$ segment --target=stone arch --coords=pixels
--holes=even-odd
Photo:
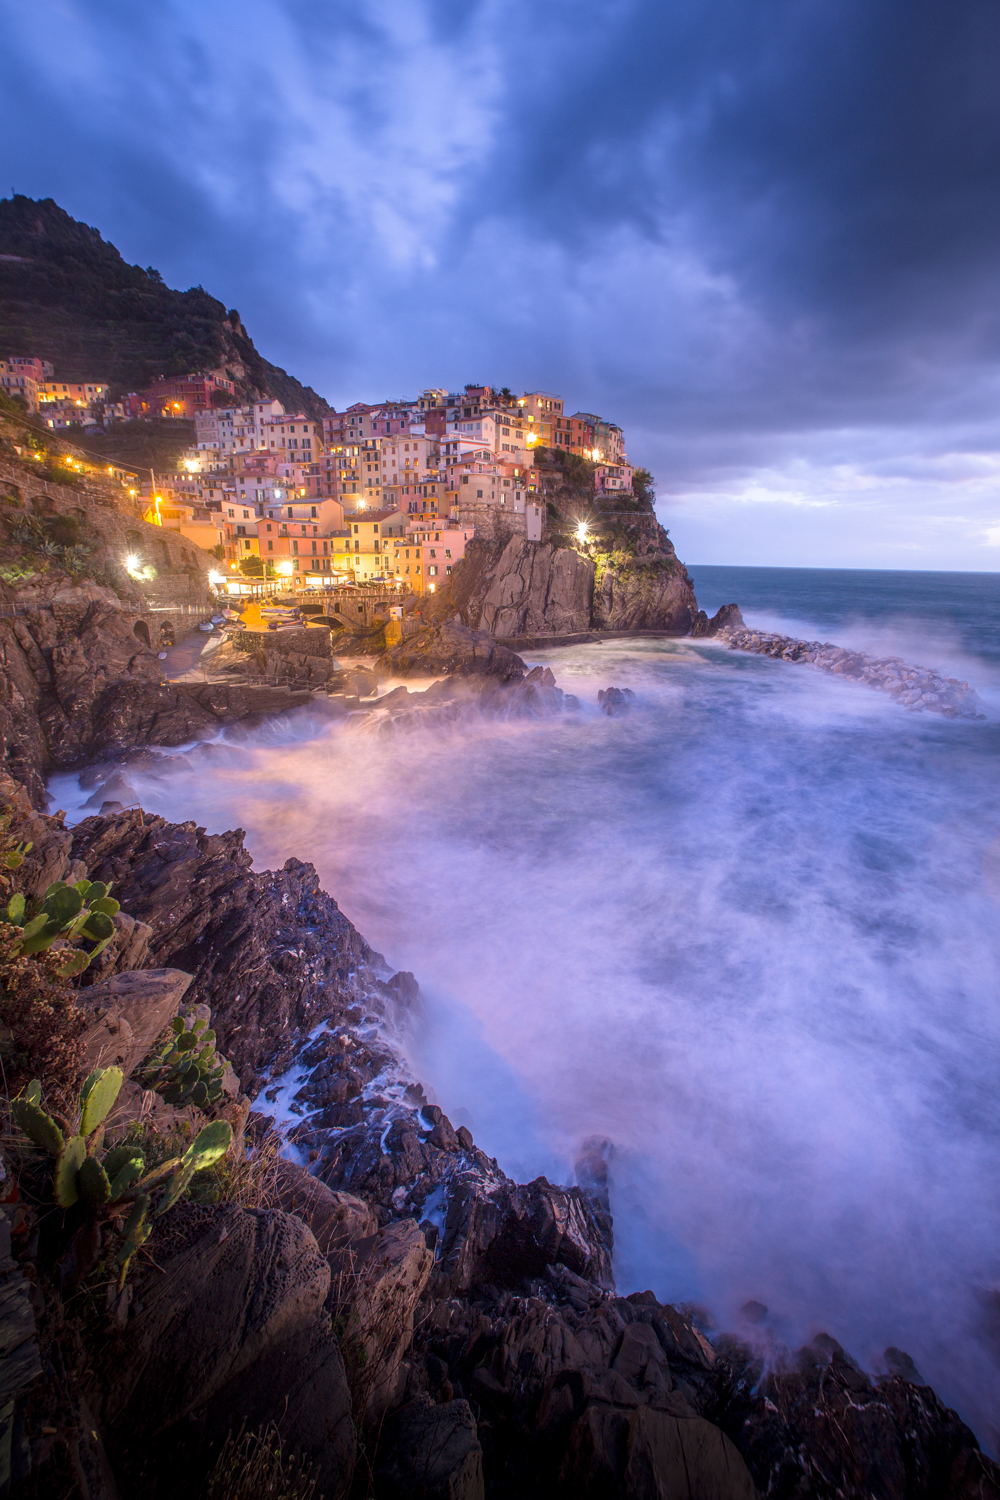
[[[144,620],[137,620],[133,626],[133,634],[148,647],[151,648],[151,644],[148,625]]]

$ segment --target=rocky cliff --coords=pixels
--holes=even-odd
[[[473,540],[455,571],[447,595],[468,625],[488,631],[498,638],[522,638],[601,631],[659,630],[674,635],[688,634],[699,614],[692,584],[654,510],[652,490],[643,483],[636,494],[597,497],[593,491],[591,466],[575,459],[571,474],[561,465],[543,465],[537,470],[541,496],[547,505],[547,522],[541,542],[531,542],[523,535]],[[578,531],[582,520],[586,525],[585,537]]]
[[[646,528],[651,534],[648,550],[602,552],[598,547],[561,545],[553,541],[532,542],[516,535],[503,544],[472,541],[453,585],[453,596],[462,617],[471,627],[488,631],[498,639],[573,634],[590,631],[661,630],[672,635],[687,635],[698,612],[692,585],[669,540],[654,519]]]
[[[37,1337],[29,1324],[16,1372],[17,1421],[10,1462],[25,1494],[155,1500],[205,1493],[209,1470],[218,1475],[227,1433],[265,1431],[319,1480],[319,1494],[393,1500],[659,1500],[749,1499],[892,1500],[1000,1496],[1000,1473],[900,1351],[888,1349],[882,1376],[869,1376],[825,1334],[797,1352],[779,1347],[763,1306],[748,1304],[730,1335],[712,1331],[706,1314],[662,1303],[648,1291],[620,1297],[613,1286],[606,1142],[588,1142],[572,1186],[515,1183],[433,1104],[401,1061],[396,1038],[421,1005],[413,975],[392,974],[320,888],[313,868],[290,859],[281,872],[254,872],[238,832],[211,838],[198,828],[127,814],[90,819],[73,832],[31,813],[19,802],[48,875],[79,870],[113,881],[127,909],[143,920],[155,969],[128,975],[132,1046],[121,1047],[121,1001],[112,979],[81,996],[129,1069],[142,1049],[140,1003],[144,983],[156,1012],[146,1037],[163,1021],[163,997],[183,964],[193,976],[187,1000],[210,999],[220,1042],[258,1102],[247,1127],[257,1161],[272,1162],[270,1175],[244,1170],[238,1197],[182,1204],[157,1225],[123,1295],[62,1296],[46,1255],[59,1215],[15,1219],[17,1263],[0,1260],[0,1274],[33,1276]],[[269,1110],[282,1111],[305,1166],[269,1156]]]

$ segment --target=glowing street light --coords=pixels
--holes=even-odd
[[[575,534],[577,541],[582,544],[588,543],[589,539],[589,530],[587,521],[582,521],[578,523]]]
[[[211,586],[218,587],[225,582],[224,575],[215,570],[209,571],[209,582]]]
[[[290,576],[293,572],[293,566],[291,562],[286,560],[276,563],[276,572],[282,576]]]

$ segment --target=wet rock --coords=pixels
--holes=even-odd
[[[741,1316],[748,1322],[754,1325],[760,1325],[764,1323],[768,1314],[767,1306],[755,1300],[750,1300],[740,1308]]]
[[[975,1495],[1000,1495],[1000,1469],[980,1453],[974,1434],[924,1386],[917,1386],[895,1374],[875,1384],[831,1337],[821,1334],[780,1369],[763,1370],[759,1357],[742,1345],[721,1342],[722,1366],[731,1373],[716,1418],[744,1457],[760,1493],[765,1496],[805,1494],[826,1500],[841,1496],[877,1496],[886,1500],[956,1494],[956,1476],[975,1475]]]
[[[690,630],[691,637],[707,637],[716,635],[725,629],[744,630],[746,626],[739,608],[737,604],[728,604],[720,607],[710,620],[704,610],[699,610]]]
[[[632,690],[612,687],[598,691],[598,702],[604,714],[611,717],[619,716],[630,711],[634,701],[634,694]]]
[[[436,1275],[453,1290],[464,1290],[482,1283],[516,1287],[525,1279],[543,1275],[547,1265],[559,1263],[601,1285],[611,1286],[611,1249],[606,1226],[600,1222],[590,1201],[580,1189],[552,1187],[543,1177],[525,1186],[515,1186],[505,1179],[489,1182],[478,1172],[462,1172],[453,1179]]]
[[[486,630],[474,630],[456,621],[448,621],[436,626],[424,627],[389,649],[379,659],[380,669],[390,676],[435,676],[450,675],[491,677],[501,682],[520,680],[524,675],[524,663],[512,651],[500,644]]]
[[[814,669],[853,680],[888,693],[901,705],[915,711],[935,711],[947,717],[984,718],[980,696],[964,681],[943,677],[932,669],[910,666],[899,658],[879,659],[862,652],[845,650],[829,643],[806,642],[777,634],[737,627],[726,626],[718,632],[729,648],[806,664]]]
[[[74,831],[71,850],[94,878],[111,882],[126,911],[153,927],[151,955],[155,964],[183,969],[194,977],[188,1000],[209,1003],[222,1051],[230,1058],[249,1091],[250,1080],[281,1051],[328,1016],[340,1015],[357,1003],[359,994],[378,983],[372,967],[382,963],[324,892],[313,867],[292,858],[280,871],[253,872],[241,831],[210,836],[191,823],[173,824],[147,816],[142,825],[128,816],[86,819]]]

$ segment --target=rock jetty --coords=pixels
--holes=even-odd
[[[898,657],[880,658],[825,642],[808,642],[784,635],[747,628],[723,628],[717,635],[732,649],[809,665],[815,670],[841,676],[887,693],[901,705],[914,712],[931,711],[952,718],[984,718],[982,699],[967,682],[944,676],[930,668],[911,665]]]

